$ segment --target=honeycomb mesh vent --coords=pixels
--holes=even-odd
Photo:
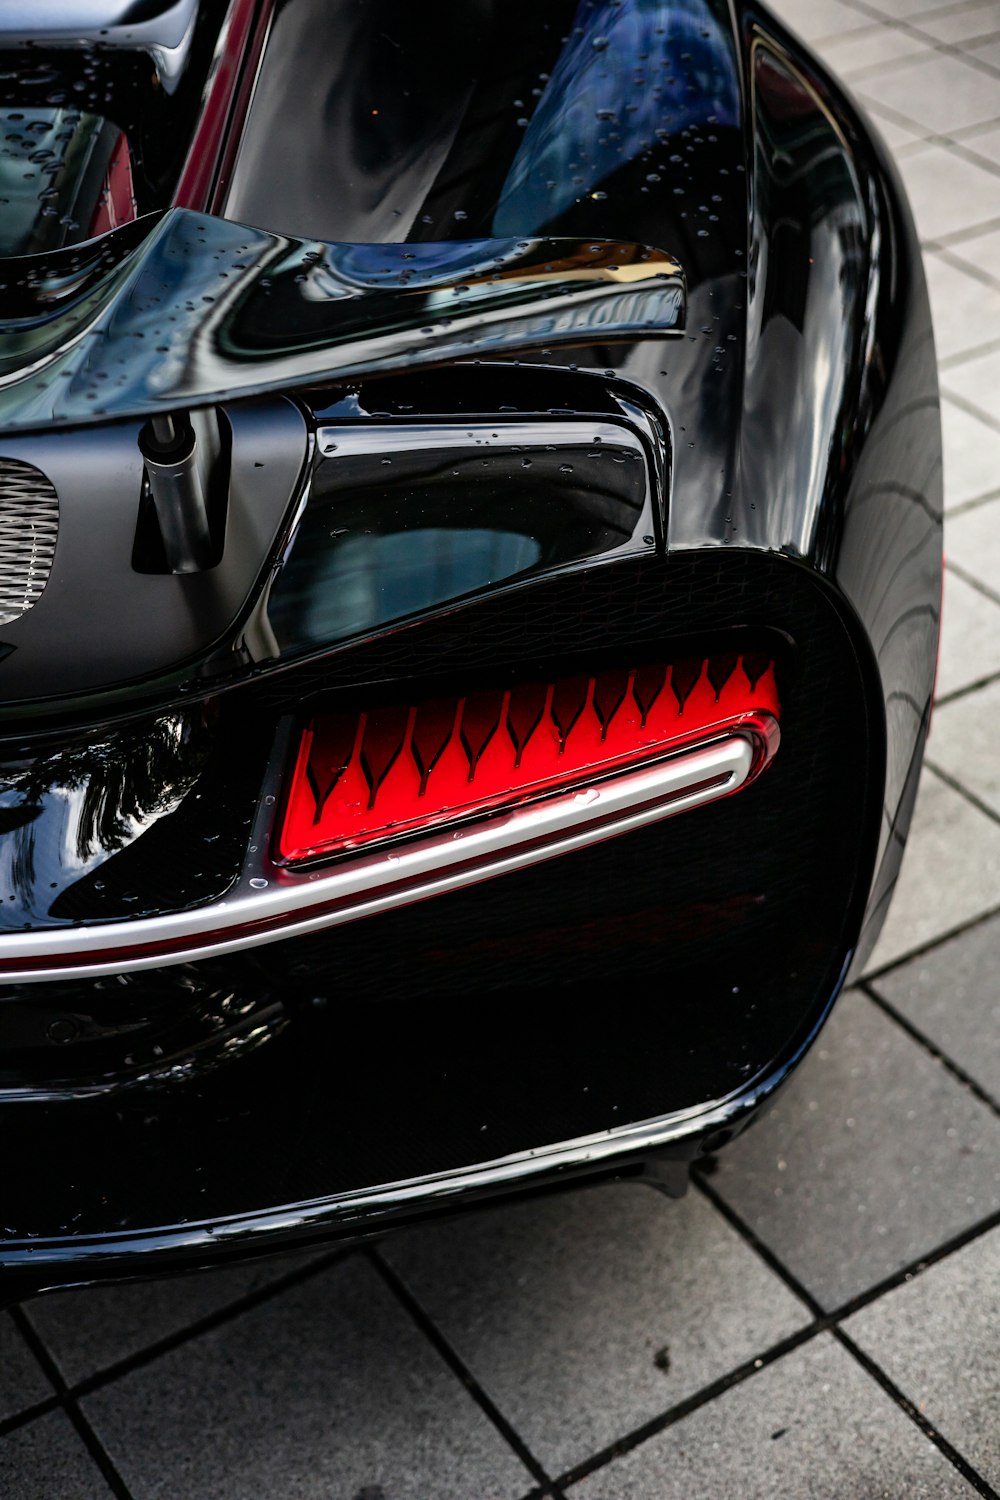
[[[18,461],[0,458],[0,626],[14,622],[36,603],[46,585],[52,566],[58,531],[58,498],[49,480],[32,466]]]

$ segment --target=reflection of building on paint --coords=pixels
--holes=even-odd
[[[659,141],[702,126],[736,127],[739,122],[739,101],[731,59],[732,41],[704,0],[637,0],[625,8],[602,0],[578,12],[578,25],[568,40],[528,126],[500,198],[491,228],[494,234],[514,232],[523,224],[549,224],[574,203],[583,190],[581,181],[593,187],[612,175],[635,153],[637,141],[652,147]]]

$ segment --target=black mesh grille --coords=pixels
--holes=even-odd
[[[36,1110],[32,1175],[47,1173],[49,1202],[64,1202],[79,1231],[243,1212],[447,1169],[685,1108],[738,1091],[802,1037],[829,1000],[850,942],[857,871],[864,883],[869,811],[868,733],[860,672],[838,613],[807,570],[768,556],[700,554],[657,565],[611,567],[474,607],[234,694],[228,712],[274,714],[329,686],[446,673],[507,670],[535,662],[731,630],[778,632],[788,639],[782,657],[782,743],[773,766],[755,786],[733,798],[578,853],[380,917],[190,968],[191,983],[245,997],[248,1027],[279,1004],[289,1023],[240,1066],[127,1090],[91,1112],[68,1144],[65,1104]],[[31,1185],[8,1181],[8,1219],[43,1233]],[[114,1165],[101,1175],[101,1196],[81,1191],[88,1159]],[[85,1014],[99,999],[92,984],[61,987]],[[138,974],[130,989],[162,991],[162,978]]]

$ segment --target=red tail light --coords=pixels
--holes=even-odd
[[[596,674],[489,689],[459,697],[373,707],[365,712],[318,714],[301,735],[277,852],[287,862],[336,854],[510,808],[558,792],[575,791],[737,729],[754,740],[753,779],[776,749],[779,706],[773,663],[758,653],[729,654],[708,658],[606,670]]]

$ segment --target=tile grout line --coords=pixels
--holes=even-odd
[[[954,1237],[929,1256],[911,1264],[829,1314],[824,1313],[818,1302],[722,1196],[700,1176],[693,1176],[697,1187],[722,1216],[790,1290],[816,1312],[816,1320],[811,1327],[812,1337],[828,1331],[936,1447],[978,1493],[990,1500],[1000,1500],[999,1496],[974,1467],[915,1406],[875,1362],[838,1326],[845,1318],[878,1300],[887,1293],[908,1282],[947,1256],[1000,1224],[1000,1211],[994,1213],[963,1235]]]
[[[940,372],[949,373],[955,369],[960,369],[963,364],[970,363],[975,359],[984,358],[1000,350],[1000,337],[996,337],[982,343],[957,352],[951,355],[937,358],[938,367]]]
[[[827,1314],[813,1297],[700,1174],[693,1175],[693,1183],[756,1254],[813,1313],[812,1322],[669,1408],[561,1474],[558,1483],[566,1489],[657,1435],[824,1332],[831,1331],[846,1348],[853,1343],[846,1334],[841,1337],[838,1325],[842,1320],[915,1277],[964,1246],[1000,1225],[1000,1210],[889,1277]],[[979,1492],[993,1500],[1000,1500],[952,1445],[922,1417],[917,1425]],[[912,1406],[900,1392],[897,1402],[912,1421]],[[885,1375],[877,1382],[892,1396],[891,1383]]]
[[[816,1309],[817,1332],[824,1331],[854,1315],[903,1285],[909,1283],[945,1259],[1000,1227],[1000,1208],[959,1232],[828,1312],[801,1285],[784,1264],[701,1172],[696,1172],[691,1179],[695,1185],[733,1228],[786,1285]]]
[[[60,1398],[55,1394],[0,1420],[0,1438],[37,1419],[60,1407]]]
[[[962,565],[949,558],[945,565],[948,571],[960,579],[980,594],[995,603],[1000,604],[1000,593],[993,589],[985,582],[966,570]]]
[[[942,386],[941,393],[954,405],[962,409],[966,414],[974,417],[994,431],[1000,432],[1000,416],[995,417],[973,403],[969,401],[953,388]],[[944,371],[945,376],[950,372]]]
[[[911,1283],[923,1274],[976,1241],[994,1232],[1000,1225],[1000,1210],[996,1210],[967,1227],[924,1254],[847,1301],[829,1315],[829,1326],[838,1325],[856,1313],[862,1311],[895,1290]]]
[[[539,1484],[541,1494],[554,1500],[565,1500],[559,1482],[552,1479],[524,1440],[483,1388],[440,1329],[393,1267],[381,1256],[376,1248],[370,1247],[363,1253],[383,1282],[487,1418]]]
[[[951,42],[944,38],[936,37],[920,28],[918,15],[917,25],[903,17],[890,16],[862,0],[845,0],[853,10],[892,31],[897,31],[925,44],[930,50],[966,63],[983,76],[1000,77],[1000,71],[996,66],[974,56],[961,41]],[[948,12],[949,7],[942,7],[935,11],[926,12],[927,16]],[[897,60],[897,65],[911,60],[905,57]]]
[[[574,1465],[559,1476],[558,1485],[568,1488],[678,1423],[699,1409],[813,1339],[823,1329],[815,1323],[810,1323],[672,1406],[666,1411],[624,1434],[596,1453]]]
[[[859,28],[858,32],[828,35],[811,45],[842,84],[846,84],[850,90],[863,87],[865,81],[870,78],[884,76],[928,59],[934,49],[918,46],[912,51],[884,62],[867,62],[854,65],[847,69],[843,68],[839,58],[829,55],[830,44],[840,40],[847,40],[852,36],[858,39],[870,28]],[[870,30],[893,33],[894,28],[874,26]]]
[[[859,983],[860,990],[916,1043],[946,1070],[962,1086],[1000,1118],[1000,1104],[960,1066],[938,1047],[873,986],[864,980]]]
[[[941,695],[935,699],[935,706],[942,708],[971,695],[1000,681],[1000,671],[996,671],[961,687],[957,688],[946,694]]]
[[[880,1366],[838,1326],[831,1331],[841,1345],[937,1448],[971,1486],[987,1500],[1000,1500],[1000,1496],[987,1481],[941,1433],[930,1423],[919,1409],[891,1379]]]
[[[867,982],[876,983],[880,979],[913,960],[924,957],[949,941],[973,930],[983,923],[1000,914],[1000,905],[995,905],[971,918],[896,956],[876,969],[866,971],[850,982],[853,984]]]
[[[999,216],[995,215],[988,219],[930,236],[922,243],[934,253],[947,259],[955,256],[967,242],[988,236],[997,232]],[[966,269],[968,274],[991,286],[998,284],[994,273],[975,262],[962,262],[959,267]],[[958,138],[957,132],[955,136],[939,136],[928,142],[918,144],[937,144],[946,149],[959,146],[967,148],[967,140]],[[1000,135],[1000,118],[990,128]],[[995,164],[1000,172],[1000,156]],[[974,142],[979,136],[969,138]]]
[[[995,489],[956,503],[953,507],[944,510],[944,524],[946,528],[949,520],[957,518],[990,502],[1000,498],[1000,489]]]
[[[966,241],[953,240],[946,244],[936,241],[929,241],[924,248],[926,254],[930,254],[953,269],[960,271],[978,282],[990,291],[994,291],[1000,288],[1000,280],[974,262],[963,259],[958,252]],[[968,235],[968,240],[984,237],[977,233]],[[986,234],[997,232],[993,229]]]
[[[967,226],[930,237],[921,243],[923,247],[936,251],[946,251],[960,245],[966,241],[992,234],[1000,228],[1000,215],[994,215],[989,218]],[[948,138],[941,138],[940,143],[947,146]]]
[[[133,1500],[132,1494],[112,1459],[66,1384],[57,1365],[21,1308],[17,1306],[9,1311],[25,1341],[55,1390],[57,1406],[68,1418],[116,1500]]]
[[[976,136],[963,137],[944,134],[927,144],[939,144],[963,161],[995,176],[1000,176],[1000,162],[975,150]],[[993,128],[1000,126],[1000,121],[992,121],[988,124]],[[957,234],[965,231],[956,231]],[[983,134],[987,133],[984,129]]]
[[[80,1400],[196,1338],[221,1326],[331,1267],[358,1250],[356,1246],[336,1248],[312,1265],[300,1268],[236,1299],[133,1353],[71,1384],[64,1383],[71,1399]],[[28,1408],[0,1423],[0,1435],[24,1425],[40,1414],[35,1408]],[[33,1336],[49,1354],[42,1337],[31,1323],[25,1304],[8,1309],[19,1314],[31,1329]]]
[[[924,763],[928,772],[935,776],[959,795],[970,805],[994,823],[1000,824],[1000,813],[967,788],[953,776],[928,757]]]

